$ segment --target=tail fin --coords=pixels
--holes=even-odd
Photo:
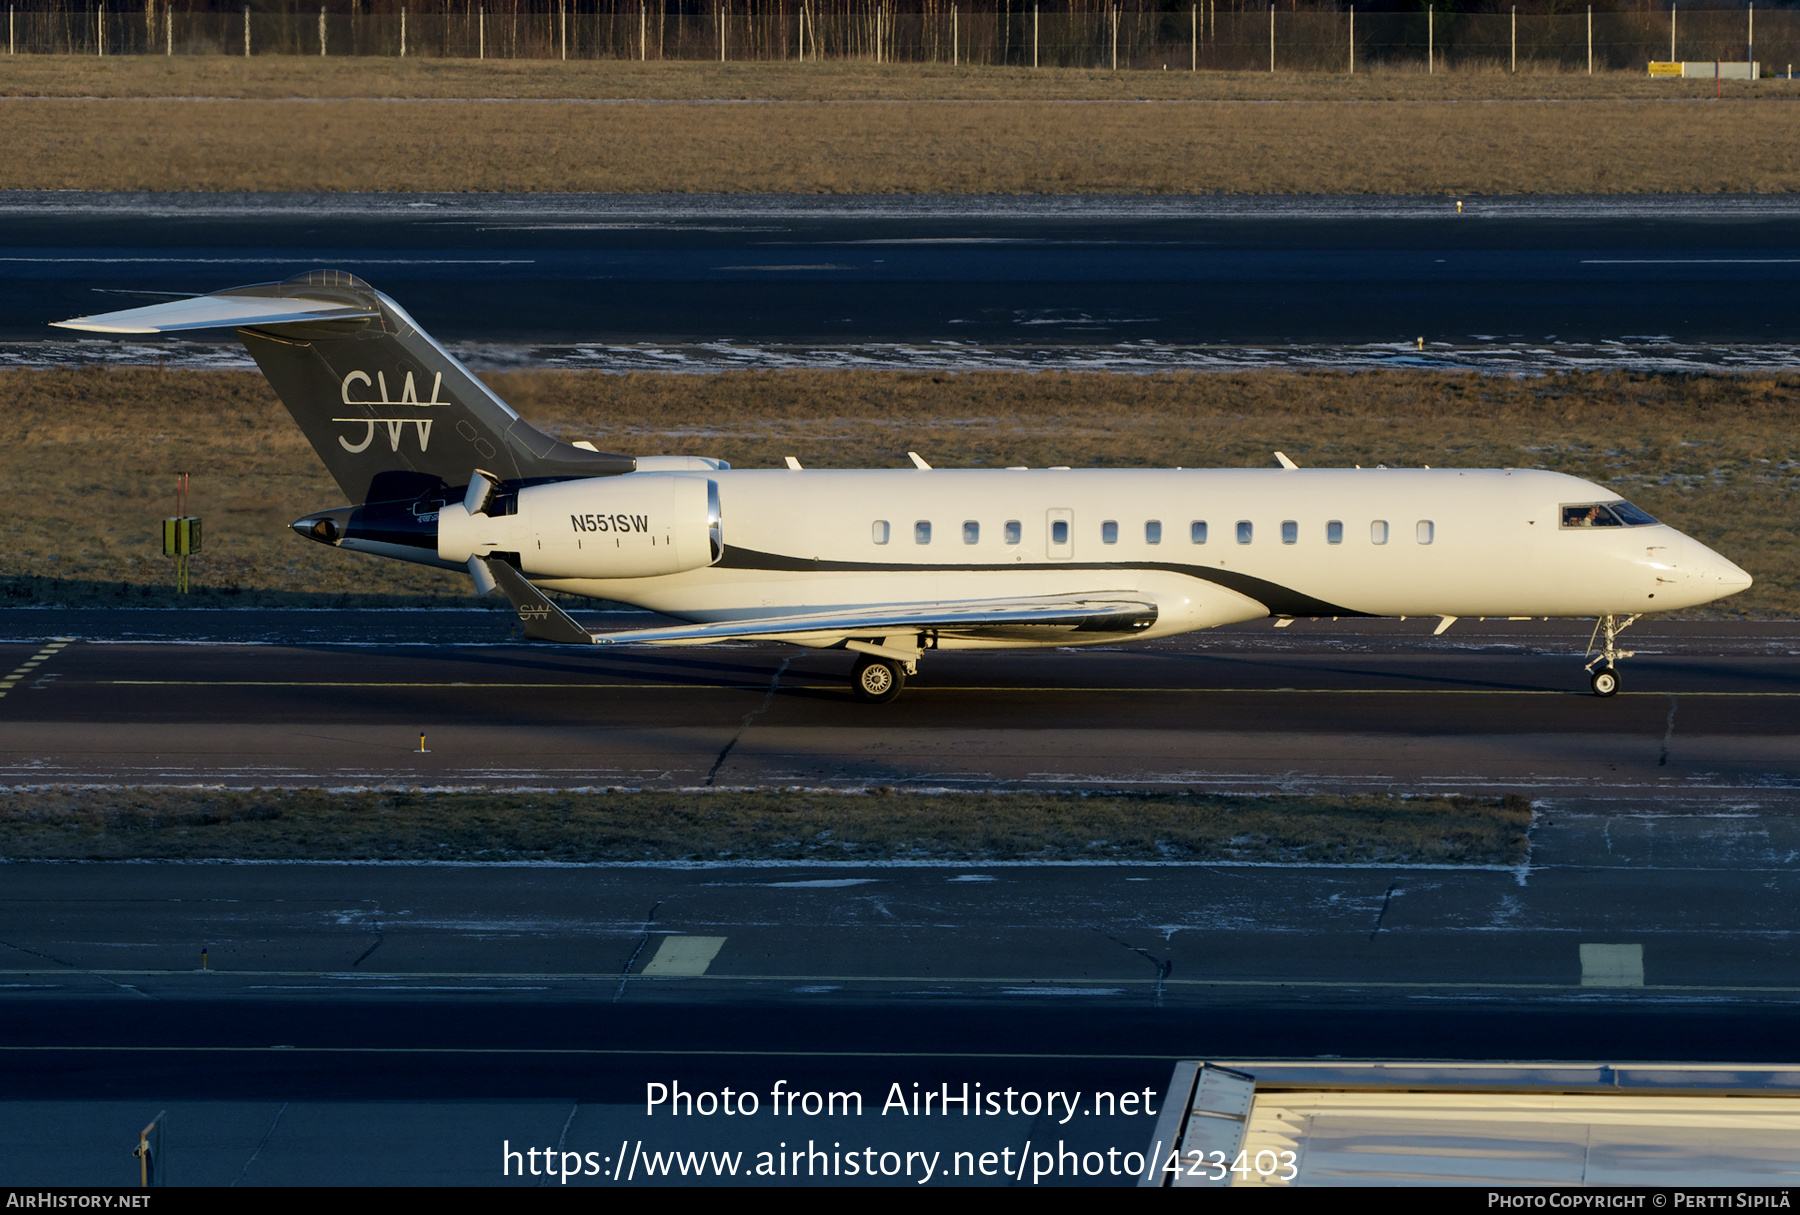
[[[207,296],[63,322],[59,327],[104,332],[158,332],[232,326],[351,503],[413,500],[437,488],[465,485],[477,467],[509,482],[620,474],[636,467],[632,457],[596,452],[557,441],[523,420],[425,332],[396,303],[355,276],[341,271],[313,271],[279,282],[234,288]]]

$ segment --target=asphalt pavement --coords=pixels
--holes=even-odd
[[[1496,362],[1525,366],[1784,364],[1800,333],[1800,205],[1773,198],[1506,198],[1455,200],[1435,198],[881,198],[403,195],[113,195],[0,192],[0,344],[9,363],[168,358],[200,366],[242,353],[188,342],[65,342],[48,322],[145,302],[131,292],[202,292],[325,266],[355,271],[395,297],[430,331],[476,362],[680,370],[739,365],[1091,366],[1124,369],[1257,363]]]
[[[194,1184],[564,1184],[510,1169],[508,1146],[579,1153],[581,1184],[682,1183],[674,1150],[781,1154],[804,1143],[922,1170],[927,1152],[969,1171],[926,1183],[1032,1184],[1034,1173],[979,1172],[980,1153],[1145,1151],[1149,1120],[1117,1094],[1161,1089],[1176,1058],[1388,1058],[1789,1062],[1800,973],[1792,859],[1800,850],[1794,736],[1799,630],[1783,622],[1645,622],[1619,698],[1585,695],[1579,622],[1463,622],[1435,639],[1429,621],[1267,621],[1133,648],[934,656],[900,702],[874,709],[847,700],[840,656],[764,646],[594,653],[511,641],[504,613],[10,612],[0,613],[0,755],[7,784],[399,784],[433,786],[1144,788],[1526,792],[1537,806],[1528,861],[1508,868],[1253,864],[0,864],[0,1124],[11,1182],[66,1185],[128,1180],[136,1129],[169,1110],[168,1176]],[[964,1085],[1039,1094],[1040,1105],[980,1122],[900,1115],[887,1098]],[[647,1103],[657,1084],[760,1093],[758,1116],[678,1121]],[[865,1111],[775,1122],[771,1093],[860,1093]],[[1129,1176],[1083,1173],[1038,1183],[1130,1184]],[[1079,1114],[1042,1112],[1049,1091],[1074,1094]]]
[[[75,639],[0,643],[0,668],[14,663],[19,683],[0,700],[0,779],[13,783],[76,782],[680,788],[700,786],[1150,788],[1516,792],[1531,795],[1788,799],[1800,782],[1800,638],[1789,625],[1692,622],[1640,625],[1617,698],[1589,695],[1581,654],[1589,628],[1578,622],[1464,622],[1437,638],[1431,622],[1265,621],[1138,645],[1040,651],[931,653],[898,702],[866,707],[849,699],[845,655],[773,645],[591,650],[508,642],[504,614],[396,613],[368,644],[288,640],[259,613],[90,613],[9,611],[0,627]],[[286,613],[307,636],[353,637],[368,614]],[[431,644],[436,629],[462,635],[463,645]],[[263,644],[229,643],[247,631]]]

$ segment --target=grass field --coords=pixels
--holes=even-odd
[[[1749,569],[1757,586],[1708,610],[1721,615],[1800,618],[1800,375],[1643,376],[1618,373],[1516,379],[1422,372],[1273,372],[1149,375],[796,371],[663,376],[531,371],[484,377],[523,414],[554,434],[633,454],[687,453],[724,457],[738,467],[778,467],[790,453],[810,467],[904,467],[909,449],[942,466],[1267,467],[1278,448],[1308,466],[1546,467],[1602,482]],[[158,519],[173,512],[173,473],[193,473],[192,510],[205,518],[206,552],[194,560],[195,604],[468,602],[466,577],[326,548],[291,534],[288,521],[342,500],[297,429],[257,373],[122,369],[0,371],[0,476],[12,491],[11,541],[0,561],[0,603],[128,604],[171,603],[169,562],[160,556]]]
[[[0,159],[0,189],[45,190],[657,192],[852,194],[915,193],[1264,193],[1459,194],[1789,192],[1800,189],[1800,106],[1782,102],[1545,104],[1297,103],[1272,107],[1225,104],[898,103],[570,103],[333,101],[5,101],[8,155]]]
[[[54,789],[0,792],[0,859],[244,859],[504,861],[1022,860],[1366,862],[1511,865],[1527,860],[1531,808],[1525,799],[1188,795],[907,794],[878,789],[865,794],[718,792],[431,793],[161,789]]]
[[[1652,82],[1642,77],[1391,72],[1351,76],[944,69],[855,65],[557,63],[199,58],[86,60],[23,57],[0,64],[0,107],[6,133],[0,189],[884,193],[1452,193],[1791,192],[1800,185],[1800,94],[1788,81],[1739,84],[1737,96],[1716,103],[1692,82]]]
[[[1588,74],[1525,67],[1525,71],[1400,69],[1364,66],[1356,75],[1317,72],[1123,71],[899,64],[670,61],[666,62],[356,58],[289,56],[20,56],[0,60],[0,97],[213,98],[440,98],[843,101],[983,101],[1118,100],[1329,101],[1653,100],[1713,97],[1713,81],[1651,80],[1642,71]],[[1728,97],[1800,97],[1800,85],[1784,80],[1725,83]]]

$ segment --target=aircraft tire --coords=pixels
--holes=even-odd
[[[904,687],[905,673],[898,663],[870,655],[862,655],[854,666],[851,684],[853,693],[858,700],[872,704],[885,704],[895,699]]]
[[[1616,695],[1619,690],[1620,682],[1617,672],[1609,668],[1602,668],[1593,672],[1590,679],[1593,694],[1599,697],[1606,698]]]

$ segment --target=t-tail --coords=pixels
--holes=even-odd
[[[279,282],[236,287],[201,296],[61,322],[58,327],[100,333],[151,333],[233,328],[353,506],[307,516],[293,526],[310,538],[413,560],[435,563],[436,504],[462,498],[475,470],[482,470],[509,492],[529,484],[632,472],[636,460],[558,441],[531,426],[416,324],[398,304],[351,273],[317,269]]]

